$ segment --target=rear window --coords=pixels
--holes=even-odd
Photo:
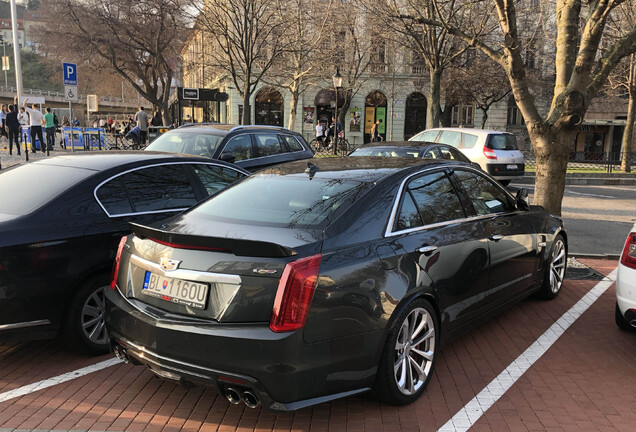
[[[145,148],[150,151],[158,151],[189,154],[208,157],[212,157],[216,151],[224,136],[213,135],[209,134],[201,134],[190,132],[186,130],[177,130],[168,132],[162,135]]]
[[[414,149],[406,148],[399,148],[361,148],[354,151],[350,156],[367,156],[390,157],[418,157],[419,151]]]
[[[487,147],[494,150],[518,150],[517,142],[514,136],[510,134],[493,134],[489,136]]]
[[[68,189],[95,174],[94,170],[54,165],[47,165],[30,163],[0,172],[0,213],[16,215],[22,215],[30,213]]]
[[[368,187],[368,183],[336,179],[310,178],[307,174],[295,176],[260,175],[247,178],[234,186],[205,201],[187,213],[184,217],[195,216],[220,221],[251,225],[291,228],[316,228],[322,225],[340,208],[345,209],[361,195]]]

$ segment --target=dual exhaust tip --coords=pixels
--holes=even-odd
[[[232,387],[228,387],[225,391],[225,396],[227,400],[231,403],[236,405],[242,402],[249,408],[255,408],[259,406],[260,402],[258,398],[255,393],[250,390],[244,390]]]
[[[120,345],[115,345],[113,348],[113,352],[116,357],[121,360],[126,364],[130,363],[130,360],[126,351],[124,348],[119,346]]]

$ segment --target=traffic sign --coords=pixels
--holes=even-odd
[[[77,73],[77,65],[70,63],[63,63],[63,79],[65,85],[78,86]]]
[[[65,100],[71,102],[78,102],[79,100],[78,94],[77,87],[76,85],[65,85]]]

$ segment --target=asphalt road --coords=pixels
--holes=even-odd
[[[632,227],[636,222],[636,186],[610,186],[573,185],[566,186],[562,208],[562,214],[569,237],[569,252],[574,254],[593,255],[619,255],[624,245],[626,237]],[[529,202],[532,203],[534,187],[530,185],[517,185],[511,185],[510,190],[515,191],[521,187],[525,187],[529,193]]]

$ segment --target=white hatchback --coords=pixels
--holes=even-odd
[[[618,266],[618,272],[616,282],[616,291],[617,301],[615,315],[616,324],[623,330],[627,330],[636,331],[636,223],[628,235]]]
[[[412,137],[409,141],[423,141],[447,144],[459,149],[463,153],[473,162],[478,163],[485,172],[487,172],[505,186],[511,181],[522,178],[525,173],[525,160],[523,154],[518,148],[515,136],[511,133],[499,131],[467,128],[437,128],[423,131]]]

